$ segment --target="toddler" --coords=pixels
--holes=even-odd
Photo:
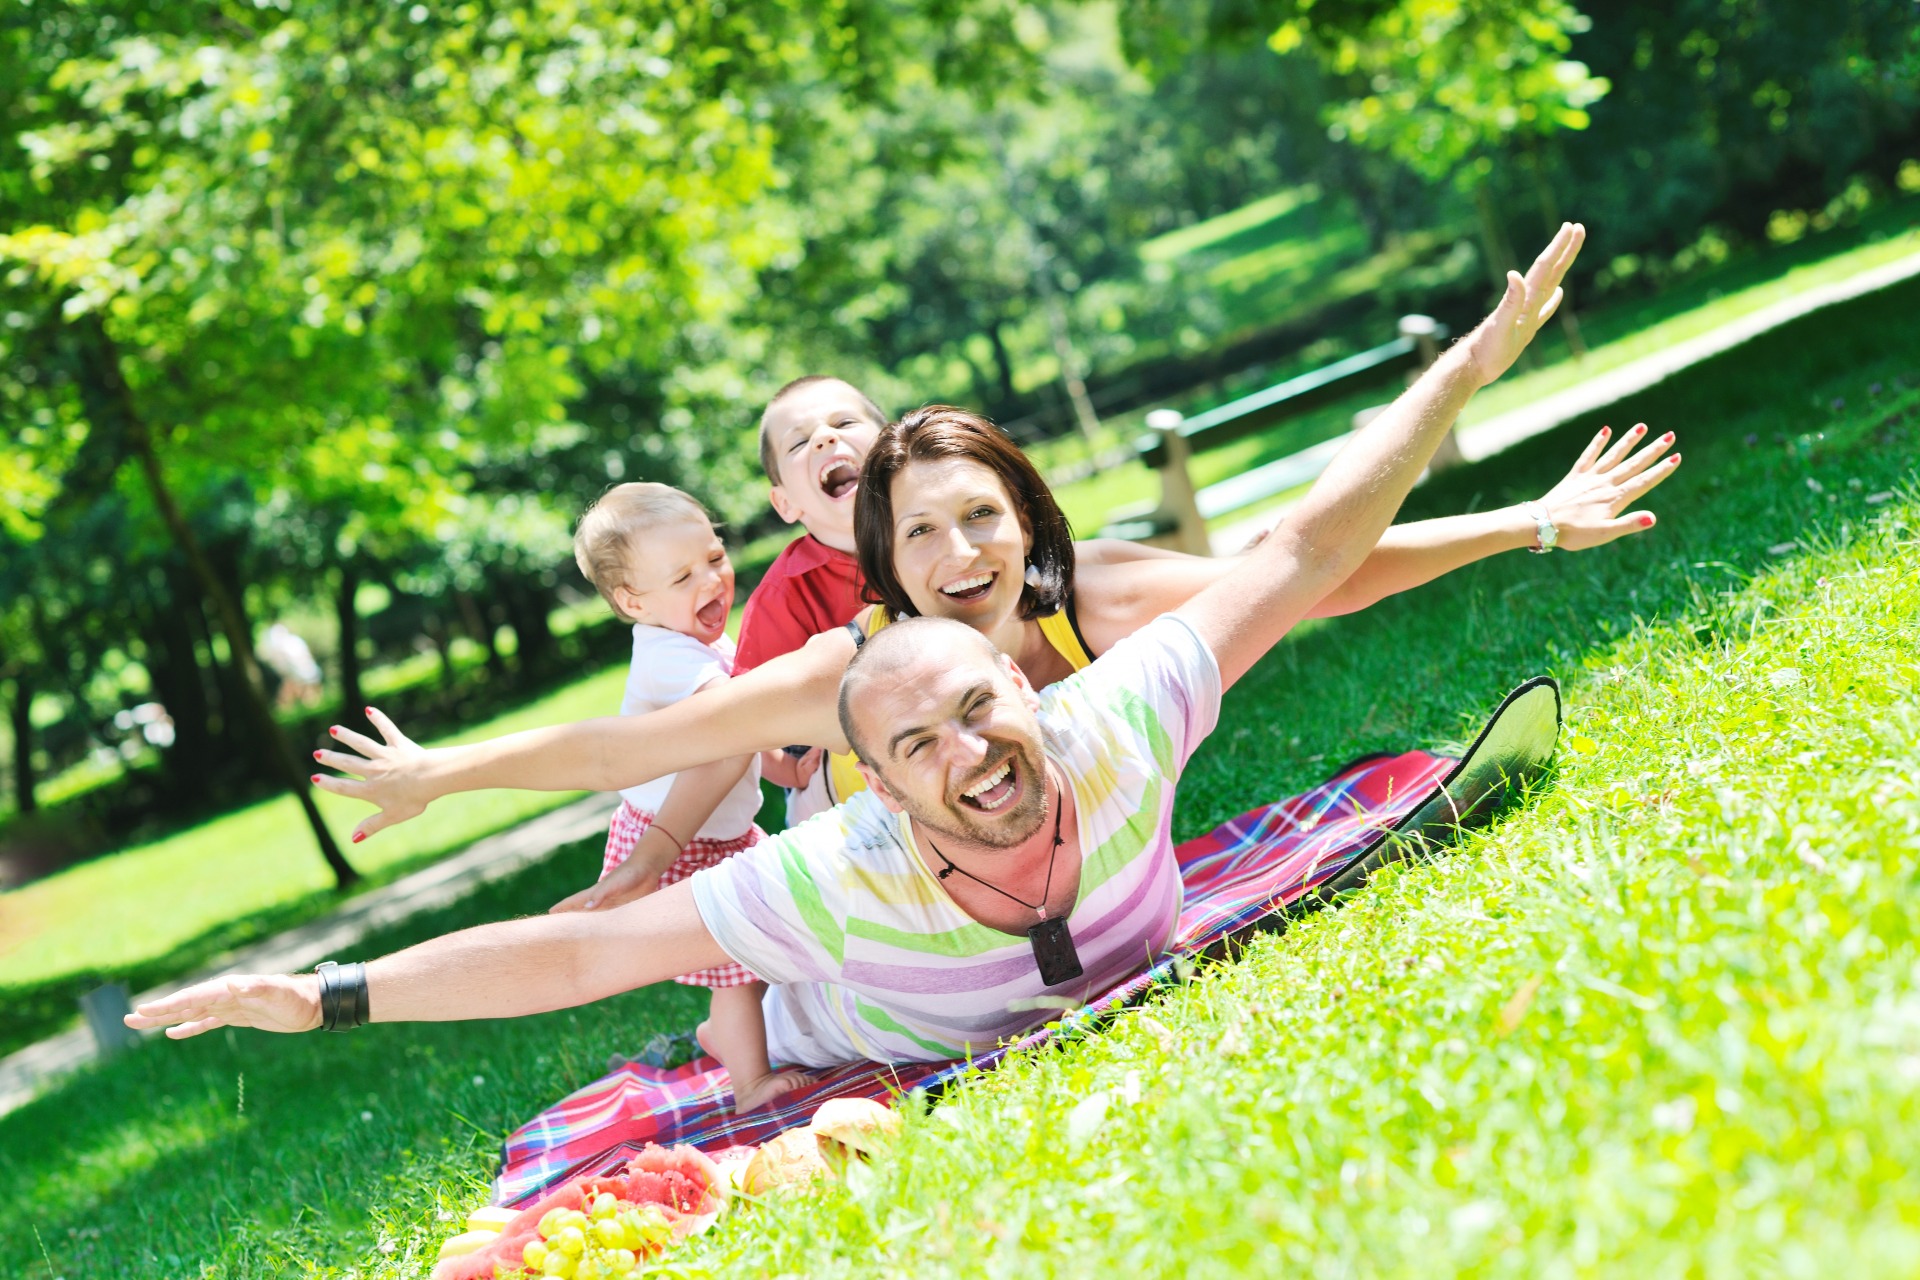
[[[677,489],[657,483],[627,483],[614,486],[582,516],[575,534],[576,563],[618,615],[634,623],[632,660],[621,711],[624,716],[657,710],[729,677],[734,666],[734,645],[725,633],[734,596],[734,574],[726,551],[701,503]],[[684,879],[766,838],[754,821],[760,804],[757,769],[751,757],[712,764],[627,789],[610,825],[600,879],[621,868],[632,898]],[[736,963],[675,979],[711,990],[710,1014],[696,1032],[700,1045],[726,1066],[733,1084],[736,1111],[750,1111],[810,1079],[802,1072],[774,1072],[768,1061],[761,1001],[767,986]],[[592,908],[597,888],[576,895],[554,909]]]

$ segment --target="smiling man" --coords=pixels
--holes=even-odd
[[[1221,695],[1369,554],[1472,393],[1505,371],[1560,302],[1559,285],[1585,234],[1566,225],[1523,278],[1515,274],[1498,309],[1353,439],[1283,523],[1227,576],[1037,696],[1011,661],[963,624],[928,619],[897,622],[869,640],[841,683],[841,727],[860,749],[871,790],[686,881],[617,909],[531,918],[473,928],[337,973],[219,978],[140,1007],[129,1024],[166,1027],[175,1038],[234,1024],[288,1032],[387,1021],[519,1016],[574,1005],[733,960],[773,983],[765,1001],[770,1058],[799,1065],[948,1059],[1027,1030],[1054,1015],[1052,996],[1081,1000],[1137,972],[1166,946],[1182,897],[1169,831],[1176,778],[1215,722]]]

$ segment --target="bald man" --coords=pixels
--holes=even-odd
[[[1055,1015],[1060,998],[1081,1001],[1139,971],[1165,947],[1181,903],[1169,825],[1177,775],[1216,722],[1221,695],[1369,554],[1472,393],[1505,371],[1560,302],[1559,285],[1585,234],[1565,225],[1524,278],[1514,273],[1499,308],[1351,441],[1307,496],[1237,569],[1175,612],[1159,618],[1076,674],[1036,694],[1007,657],[960,623],[910,619],[878,632],[846,672],[841,695],[842,728],[860,752],[871,790],[682,883],[612,910],[527,918],[458,932],[371,962],[363,973],[220,978],[143,1006],[127,1021],[182,1037],[230,1024],[290,1032],[369,1021],[441,1020],[524,1015],[586,1003],[639,986],[736,960],[772,984],[765,1002],[771,1058],[802,1066],[951,1059],[1026,1031]]]

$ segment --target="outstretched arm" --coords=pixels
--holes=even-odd
[[[730,960],[697,914],[690,883],[681,882],[645,899],[609,911],[538,916],[480,926],[443,936],[368,963],[368,1007],[372,1022],[442,1021],[521,1016],[579,1005]],[[320,980],[314,974],[235,976],[213,979],[140,1006],[125,1021],[137,1029],[165,1027],[170,1038],[181,1039],[226,1025],[280,1032],[312,1031],[321,1025]]]
[[[1537,525],[1523,504],[1491,511],[1392,525],[1356,570],[1311,606],[1307,616],[1320,617],[1351,613],[1492,555],[1535,545]],[[1637,425],[1607,448],[1611,430],[1602,427],[1567,475],[1539,501],[1560,531],[1560,548],[1571,551],[1596,547],[1654,526],[1652,513],[1623,511],[1674,472],[1680,455],[1662,458],[1675,439],[1670,432],[1630,454],[1645,435],[1645,425]],[[1210,559],[1168,553],[1147,563],[1107,560],[1077,572],[1076,615],[1090,646],[1101,653],[1158,615],[1181,606],[1205,588],[1235,572],[1246,556]]]
[[[814,637],[806,646],[663,709],[642,715],[607,717],[525,731],[477,743],[427,749],[410,742],[381,712],[369,710],[384,743],[336,726],[331,732],[348,751],[318,751],[318,762],[356,777],[317,775],[316,786],[371,803],[379,809],[356,827],[355,841],[419,814],[436,798],[457,792],[493,788],[612,791],[707,763],[795,742],[845,750],[837,716],[838,682],[855,649],[850,635],[838,630]]]
[[[1538,526],[1525,503],[1491,511],[1391,526],[1359,568],[1313,607],[1309,616],[1332,616],[1357,611],[1391,595],[1414,588],[1491,555],[1535,546]],[[1599,546],[1654,526],[1652,513],[1623,511],[1673,473],[1681,459],[1677,453],[1662,459],[1675,437],[1668,432],[1637,452],[1631,452],[1647,430],[1641,423],[1628,430],[1609,450],[1610,428],[1602,428],[1579,457],[1572,471],[1539,501],[1559,531],[1559,547],[1570,552]]]
[[[1446,353],[1385,411],[1359,431],[1272,535],[1228,574],[1179,610],[1214,651],[1225,686],[1230,686],[1338,585],[1345,582],[1375,548],[1410,489],[1473,393],[1505,372],[1561,302],[1560,284],[1584,240],[1583,227],[1566,224],[1524,277],[1510,272],[1507,290],[1495,312]]]

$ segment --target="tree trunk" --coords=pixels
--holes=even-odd
[[[272,711],[247,627],[236,600],[220,580],[165,480],[151,433],[134,406],[120,368],[117,348],[96,315],[81,321],[88,367],[81,388],[90,419],[117,418],[128,450],[138,462],[156,508],[215,611],[241,677],[241,693],[272,758],[271,763],[301,805],[320,851],[342,890],[359,880],[359,874],[345,859],[316,806],[306,777]]]
[[[442,690],[450,688],[455,674],[451,652],[451,637],[444,619],[435,611],[430,609],[423,622],[423,630],[439,661],[437,684]]]
[[[1049,271],[1043,267],[1039,274],[1043,284],[1045,303],[1057,359],[1061,367],[1061,379],[1073,408],[1076,421],[1091,452],[1097,446],[1100,422],[1084,383],[1079,352],[1072,339],[1065,307],[1059,292],[1053,285]]]
[[[470,592],[459,591],[454,594],[464,622],[473,638],[483,648],[489,677],[493,679],[505,679],[505,665],[495,641],[495,629],[491,620],[481,608]]]
[[[361,666],[358,648],[360,633],[355,601],[360,581],[356,568],[350,560],[340,565],[335,602],[339,633],[339,670],[343,716],[358,715],[365,704],[361,690]]]
[[[13,789],[17,813],[32,814],[37,808],[32,760],[33,743],[30,713],[33,691],[23,672],[12,678],[9,711],[13,748]]]
[[[1531,150],[1529,167],[1531,171],[1542,216],[1549,236],[1557,234],[1562,220],[1558,199],[1544,170],[1545,158],[1536,144]],[[1588,352],[1569,289],[1563,297],[1557,316],[1571,352],[1576,360],[1584,358]]]
[[[549,620],[550,597],[537,586],[517,577],[505,580],[501,594],[507,605],[510,625],[515,633],[517,663],[522,680],[537,679],[548,668],[554,645],[554,639]]]
[[[1493,305],[1497,306],[1507,287],[1506,275],[1509,270],[1519,270],[1517,258],[1500,220],[1489,189],[1491,178],[1477,184],[1474,189],[1474,198],[1479,222],[1484,257],[1494,289]],[[1529,346],[1522,351],[1517,363],[1521,369],[1537,368],[1539,358],[1534,348]]]
[[[986,327],[986,333],[993,353],[1001,400],[999,412],[1005,414],[1017,398],[1012,360],[1004,340],[1001,321],[996,320]]]
[[[210,729],[211,705],[200,665],[190,613],[199,606],[191,594],[194,586],[186,574],[175,571],[166,574],[166,590],[153,590],[148,594],[150,618],[146,661],[156,698],[165,706],[176,730],[173,744],[161,752],[163,765],[179,794],[203,801],[212,798],[214,739]]]

